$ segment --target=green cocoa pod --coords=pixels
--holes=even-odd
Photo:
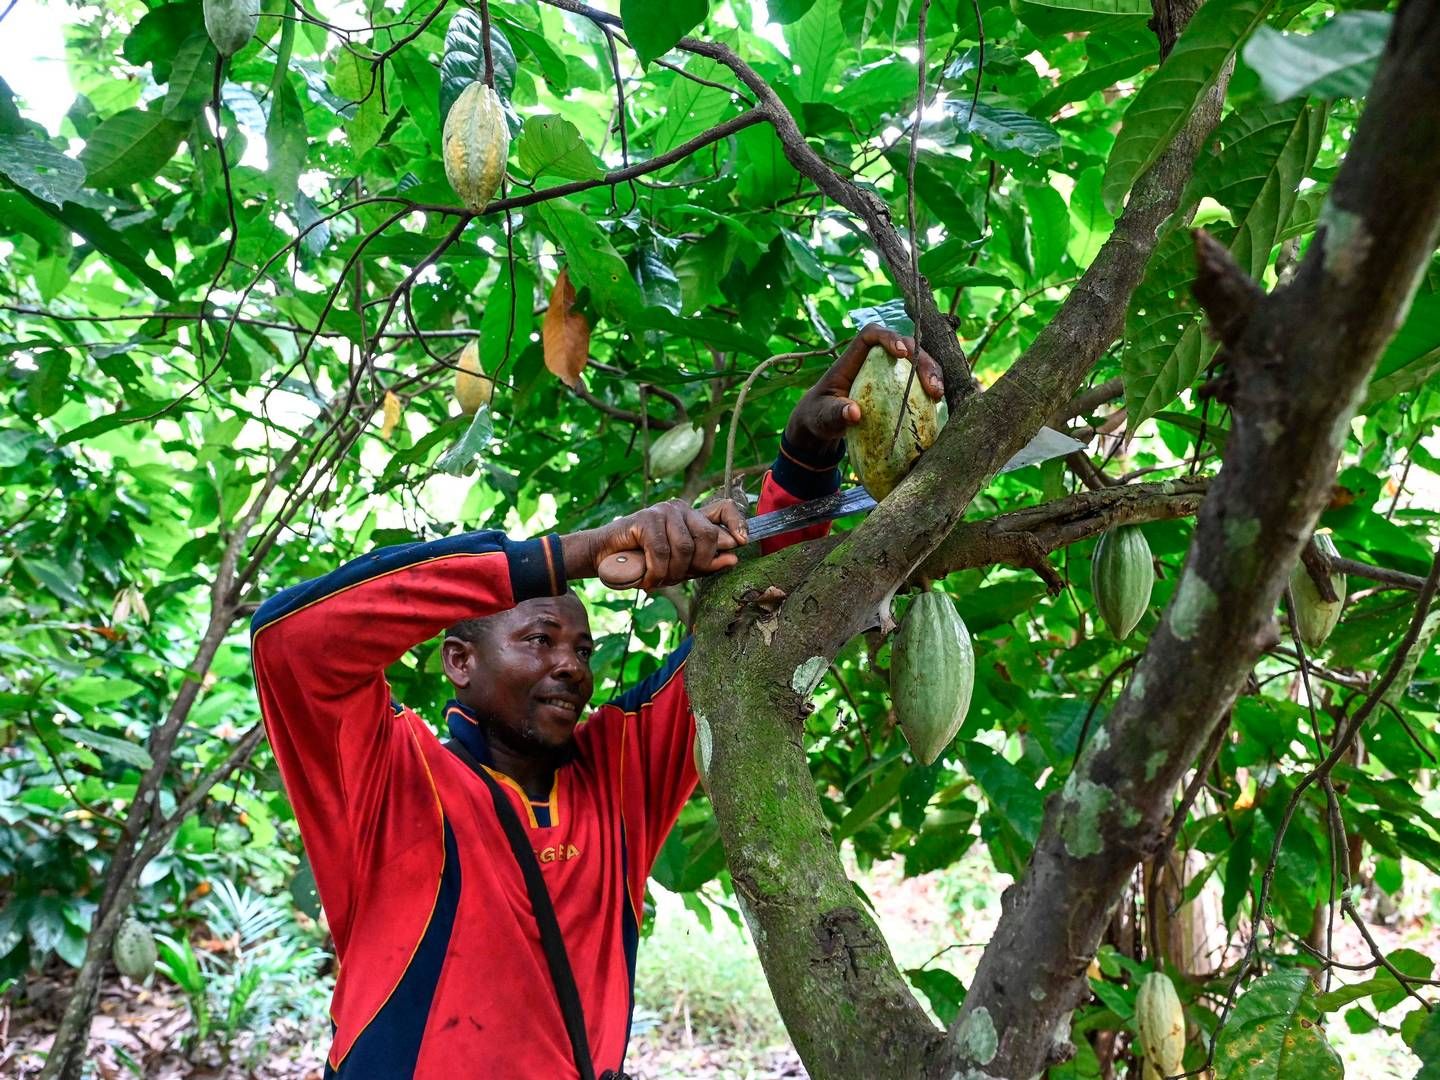
[[[447,179],[466,207],[475,213],[483,210],[499,188],[504,175],[509,149],[510,137],[501,102],[494,90],[477,81],[467,86],[451,106],[444,123],[442,140],[443,160]]]
[[[862,419],[847,432],[846,443],[851,463],[860,481],[876,500],[884,499],[908,472],[920,455],[934,443],[939,430],[936,404],[925,395],[918,377],[911,379],[912,365],[908,360],[894,358],[881,347],[871,349],[851,388],[850,397],[860,405]]]
[[[1290,584],[1294,616],[1299,635],[1306,648],[1313,650],[1322,646],[1338,623],[1346,596],[1347,582],[1345,575],[1336,572],[1329,577],[1337,598],[1335,602],[1324,601],[1302,560],[1291,573]],[[1332,558],[1337,557],[1338,553],[1329,533],[1317,533],[1314,538],[1318,550]]]
[[[890,675],[892,700],[900,728],[917,760],[927,765],[933,762],[953,739],[965,718],[972,696],[975,674],[974,654],[969,632],[949,597],[939,592],[925,591],[914,600],[904,618],[892,644]]]
[[[113,943],[112,956],[116,967],[121,974],[131,979],[139,981],[149,976],[156,965],[158,954],[154,938],[148,927],[134,917],[127,917],[123,922]]]
[[[1139,526],[1119,526],[1105,533],[1097,544],[1092,557],[1092,590],[1099,613],[1115,637],[1122,640],[1131,633],[1148,607],[1154,581],[1154,572],[1150,548]]]
[[[202,12],[206,30],[221,57],[229,57],[244,47],[254,35],[260,11],[260,0],[203,0]]]
[[[1135,1013],[1141,1043],[1146,1060],[1160,1076],[1173,1076],[1183,1072],[1183,1056],[1186,1037],[1186,1027],[1183,1007],[1172,981],[1163,973],[1151,972],[1142,980],[1137,996]]]
[[[649,447],[648,454],[649,469],[652,476],[661,477],[679,472],[689,466],[700,452],[703,442],[703,433],[693,423],[681,422],[660,435]]]

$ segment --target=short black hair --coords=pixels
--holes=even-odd
[[[511,608],[485,616],[474,617],[462,620],[451,626],[447,631],[447,636],[453,636],[474,644],[481,644],[488,640],[493,626],[493,619],[515,609]],[[578,599],[574,591],[568,587],[556,596],[574,596]]]

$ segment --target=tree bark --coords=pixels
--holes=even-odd
[[[1410,0],[1400,10],[1351,150],[1334,184],[1314,243],[1291,283],[1265,297],[1208,237],[1197,240],[1201,268],[1195,291],[1223,338],[1226,373],[1219,388],[1235,417],[1221,472],[1206,500],[1177,592],[1130,683],[1058,797],[1052,799],[1027,874],[1005,899],[1001,921],[984,955],[935,1076],[1030,1077],[1044,1069],[1050,1047],[1064,1041],[1069,1012],[1086,997],[1085,970],[1114,903],[1137,862],[1151,852],[1163,832],[1175,786],[1238,691],[1260,652],[1277,637],[1276,602],[1330,490],[1337,458],[1379,352],[1401,323],[1440,228],[1440,0]]]

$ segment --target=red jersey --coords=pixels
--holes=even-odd
[[[292,803],[334,939],[339,965],[331,1012],[334,1035],[326,1076],[372,1080],[512,1077],[524,1080],[566,1080],[578,1075],[524,883],[487,788],[414,711],[392,701],[384,670],[410,649],[464,619],[492,614],[529,598],[563,592],[565,577],[558,537],[519,541],[485,530],[438,541],[383,549],[273,596],[256,613],[251,630],[255,679],[266,729]],[[692,757],[693,721],[682,678],[688,641],[657,672],[577,726],[573,759],[557,769],[548,800],[533,803],[513,780],[493,770],[528,832],[557,914],[581,1000],[595,1069],[622,1069],[629,1028],[641,906],[649,870],[697,779]],[[762,512],[828,492],[839,484],[834,464],[800,462],[786,447],[762,490]],[[451,703],[446,722],[483,764],[487,762],[482,731],[462,705]],[[765,543],[767,550],[825,532],[822,526]]]

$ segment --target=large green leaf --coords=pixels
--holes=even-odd
[[[80,154],[80,160],[86,168],[88,185],[95,188],[124,186],[153,178],[173,157],[186,130],[185,125],[158,112],[130,109],[111,117],[92,132]]]
[[[1022,22],[1038,35],[1043,37],[1101,29],[1141,27],[1152,17],[1152,10],[1148,0],[1015,0],[1014,7]]]
[[[1314,989],[1306,970],[1279,970],[1256,981],[1237,1001],[1226,1025],[1220,1031],[1216,1052],[1217,1073],[1231,1080],[1341,1080],[1345,1073],[1340,1058],[1325,1038]]]
[[[25,191],[58,207],[78,194],[86,181],[85,165],[66,155],[46,141],[29,134],[0,133],[0,172]]]
[[[708,16],[708,0],[620,0],[621,16],[630,42],[642,63],[648,63],[670,51],[680,39],[696,28]]]
[[[1247,37],[1267,16],[1275,0],[1209,0],[1194,16],[1163,65],[1142,87],[1126,110],[1124,121],[1108,160],[1103,185],[1106,206],[1116,213],[1133,183],[1165,151],[1197,105],[1217,82],[1221,72]]]
[[[202,109],[212,95],[214,71],[217,58],[216,51],[207,34],[202,29],[186,38],[175,55],[163,108],[164,115],[175,120],[188,120]]]
[[[571,279],[577,289],[587,289],[596,302],[609,314],[632,312],[644,306],[643,298],[627,266],[609,239],[586,211],[566,198],[542,203],[538,208],[540,217],[556,242],[563,248]]]
[[[477,11],[462,7],[451,19],[445,37],[440,66],[439,115],[443,121],[454,101],[470,83],[484,80],[484,68],[482,20]],[[492,21],[490,30],[491,54],[496,94],[504,101],[509,101],[513,93],[518,65],[512,46],[504,34]]]
[[[791,59],[799,70],[793,81],[795,93],[803,101],[825,101],[834,93],[833,78],[835,70],[849,48],[840,13],[840,0],[818,0],[801,19],[784,28],[784,35],[790,49]]]
[[[1440,291],[1418,293],[1405,321],[1382,355],[1367,392],[1366,405],[1381,402],[1422,385],[1440,370]]]
[[[1036,116],[1050,116],[1062,106],[1110,88],[1120,81],[1132,77],[1158,61],[1158,46],[1154,35],[1147,30],[1139,29],[1115,34],[1091,34],[1086,41],[1088,64],[1082,72],[1062,81],[1033,107],[1029,111]]]
[[[553,115],[527,116],[515,146],[516,158],[520,168],[534,178],[547,174],[571,180],[586,180],[601,176],[601,170],[589,148],[585,145],[576,126],[562,117]]]
[[[1061,143],[1059,134],[1052,125],[1018,110],[998,105],[982,100],[974,103],[973,114],[970,99],[953,97],[946,101],[946,108],[955,119],[960,131],[970,134],[991,151],[1001,153],[1014,152],[1025,157],[1037,157],[1059,150]]]
[[[1264,92],[1277,102],[1304,95],[1330,99],[1338,97],[1363,97],[1367,92],[1394,20],[1390,12],[1355,11],[1339,13],[1313,34],[1281,33],[1269,27],[1260,27],[1242,52],[1246,63],[1259,74]]]
[[[26,198],[45,213],[92,244],[98,251],[112,258],[123,275],[127,272],[163,299],[172,300],[176,295],[173,283],[145,261],[144,256],[133,246],[97,212],[74,202],[67,202],[61,207],[52,206],[27,193]]]
[[[276,196],[286,202],[293,201],[298,189],[298,180],[305,163],[308,145],[305,115],[299,99],[288,78],[281,76],[273,87],[271,108],[266,131],[268,170]]]
[[[1229,210],[1235,227],[1219,233],[1241,266],[1255,279],[1262,279],[1273,248],[1293,210],[1299,186],[1319,150],[1324,131],[1325,109],[1295,102],[1238,109],[1224,120],[1213,139],[1219,148],[1199,162],[1187,199],[1192,202],[1207,194]],[[1122,366],[1126,384],[1127,424],[1132,431],[1189,387],[1216,347],[1202,331],[1198,310],[1190,294],[1194,266],[1189,237],[1176,231],[1163,242],[1128,310]]]

